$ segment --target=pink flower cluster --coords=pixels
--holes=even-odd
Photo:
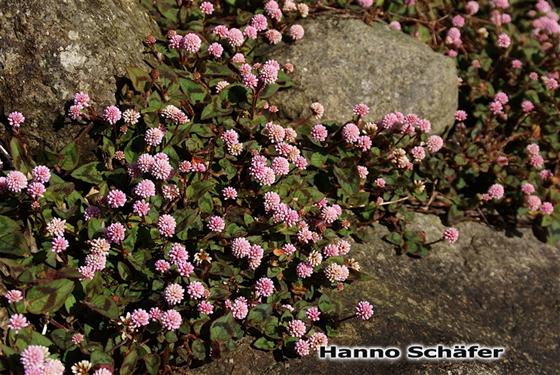
[[[33,375],[37,374],[46,375],[46,374],[53,375],[63,375],[65,369],[63,364],[59,360],[48,358],[50,354],[47,347],[38,345],[29,345],[20,353],[20,361],[24,368],[25,374]]]

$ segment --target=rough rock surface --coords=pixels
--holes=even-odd
[[[264,54],[283,62],[292,62],[295,66],[294,87],[280,93],[275,102],[279,104],[282,115],[290,119],[294,119],[306,114],[310,103],[317,101],[325,106],[325,119],[343,122],[351,118],[353,105],[364,101],[370,108],[369,120],[377,120],[390,111],[400,111],[404,113],[414,113],[430,119],[434,132],[441,132],[448,125],[453,123],[458,100],[458,83],[454,60],[433,51],[426,45],[399,31],[392,30],[379,22],[369,26],[360,20],[329,15],[324,15],[303,21],[306,36],[292,45],[281,43]]]
[[[558,319],[560,306],[560,255],[557,249],[538,242],[529,232],[524,232],[522,237],[508,237],[481,224],[469,222],[460,224],[461,237],[455,246],[439,243],[425,259],[413,259],[406,256],[397,256],[391,246],[379,240],[372,241],[370,245],[354,245],[352,251],[363,267],[372,277],[370,281],[353,284],[343,299],[346,304],[351,305],[361,299],[369,299],[376,308],[375,318],[367,322],[356,321],[344,324],[338,337],[331,340],[334,344],[364,346],[397,346],[404,350],[410,343],[443,344],[477,343],[492,346],[506,346],[506,354],[497,362],[409,362],[402,360],[397,362],[361,361],[340,362],[320,361],[313,356],[285,361],[275,361],[272,354],[250,349],[248,339],[225,358],[195,370],[197,375],[232,374],[344,374],[348,375],[367,374],[387,375],[430,374],[500,375],[513,374],[556,374],[560,355],[560,323]],[[438,238],[444,228],[438,218],[433,216],[417,216],[411,225],[425,231],[429,240]],[[380,238],[388,232],[384,227],[376,226],[370,232],[373,238]]]
[[[71,99],[73,93],[80,90],[88,92],[98,106],[106,105],[115,101],[116,81],[115,76],[123,76],[127,66],[142,64],[143,38],[158,29],[139,2],[135,0],[2,0],[0,4],[0,100],[0,109],[4,115],[16,110],[22,112],[28,120],[21,131],[30,140],[33,148],[48,146],[58,148],[80,131],[78,127],[65,126],[61,129],[65,103]]]

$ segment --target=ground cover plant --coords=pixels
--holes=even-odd
[[[68,121],[98,142],[95,161],[83,161],[75,141],[61,150],[48,150],[42,155],[30,155],[18,130],[25,125],[25,115],[14,110],[7,118],[10,129],[0,181],[0,268],[4,298],[0,370],[16,373],[51,374],[169,373],[216,358],[243,336],[252,336],[255,349],[274,350],[284,356],[308,356],[333,335],[342,320],[373,318],[373,306],[366,300],[354,306],[339,306],[337,296],[349,283],[368,277],[352,257],[351,240],[361,238],[360,227],[377,220],[393,229],[387,240],[412,256],[426,255],[434,241],[456,242],[460,233],[450,224],[473,215],[493,222],[497,219],[532,222],[553,240],[556,224],[558,150],[557,123],[557,15],[546,3],[470,2],[372,2],[267,3],[147,1],[163,35],[146,37],[146,67],[131,67],[116,104],[95,112],[95,99],[82,91],[69,98]],[[278,117],[273,94],[289,87],[294,66],[255,55],[259,43],[297,42],[306,35],[298,20],[334,7],[367,20],[382,19],[457,59],[462,81],[457,124],[442,137],[430,133],[430,122],[413,114],[391,113],[379,119],[369,119],[367,103],[356,103],[346,124],[325,120],[321,103],[309,103],[313,116],[288,123]],[[405,229],[407,211],[418,209],[446,214],[449,227],[438,239]]]

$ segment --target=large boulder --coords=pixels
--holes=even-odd
[[[352,105],[362,102],[370,107],[369,119],[376,120],[389,112],[415,113],[429,119],[434,132],[442,132],[445,127],[453,123],[458,101],[458,82],[454,60],[434,52],[425,44],[399,31],[391,30],[385,24],[375,23],[370,26],[358,19],[329,15],[324,15],[303,21],[305,38],[292,44],[282,43],[265,52],[266,56],[295,64],[294,87],[279,94],[275,99],[283,116],[291,120],[307,115],[309,104],[316,101],[325,105],[325,118],[341,122],[350,120],[352,113]]]
[[[76,91],[88,91],[98,108],[115,102],[116,76],[124,76],[127,66],[142,64],[142,42],[148,34],[158,29],[138,0],[2,0],[0,4],[0,101],[0,110],[5,115],[12,111],[21,111],[27,119],[22,131],[34,149],[46,146],[57,148],[63,145],[80,131],[79,127],[63,126],[64,105]]]
[[[378,224],[369,230],[370,244],[354,244],[351,251],[372,280],[355,283],[341,297],[345,305],[350,306],[363,299],[370,300],[375,307],[374,319],[364,322],[355,320],[343,324],[339,337],[331,339],[332,343],[345,346],[396,346],[406,351],[406,346],[413,343],[422,343],[426,345],[473,343],[491,346],[504,346],[507,352],[500,360],[491,362],[460,361],[450,362],[431,362],[333,361],[318,360],[315,355],[299,359],[277,362],[272,354],[251,349],[247,339],[223,359],[197,369],[195,375],[234,374],[348,374],[408,375],[433,374],[495,375],[518,374],[556,374],[560,355],[560,323],[558,319],[560,295],[560,256],[558,249],[539,242],[528,230],[520,236],[510,237],[478,223],[466,222],[458,225],[461,235],[456,245],[438,243],[427,257],[420,259],[397,255],[391,245],[381,240],[389,231]],[[417,215],[410,226],[425,232],[428,240],[439,239],[444,227],[436,216]]]

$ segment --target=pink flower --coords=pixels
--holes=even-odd
[[[273,281],[269,278],[263,277],[263,278],[258,279],[255,285],[255,292],[258,298],[259,297],[268,297],[274,293],[274,285]]]
[[[498,8],[505,9],[509,7],[509,3],[508,0],[492,0],[492,3],[494,7]]]
[[[83,334],[77,333],[75,333],[71,338],[73,344],[77,345],[81,344],[84,340],[84,338]]]
[[[285,244],[282,248],[283,253],[288,256],[296,252],[296,247],[292,244]]]
[[[153,196],[155,196],[156,192],[155,185],[152,181],[148,179],[144,179],[139,183],[135,186],[134,193],[138,196],[142,198],[149,198]]]
[[[533,111],[534,109],[534,105],[531,101],[527,100],[524,100],[521,104],[522,111],[525,113],[528,113]]]
[[[252,26],[246,26],[243,32],[244,32],[245,36],[247,36],[247,38],[254,40],[257,38],[258,34],[258,33],[257,29]]]
[[[68,248],[69,244],[67,240],[63,237],[55,237],[51,242],[52,249],[51,250],[56,253],[60,253],[64,251]]]
[[[349,123],[344,126],[342,130],[342,134],[344,139],[347,143],[353,143],[357,141],[360,135],[360,131],[358,127],[354,124],[353,123]]]
[[[532,72],[529,74],[529,78],[533,81],[537,80],[538,78],[538,74],[536,72]]]
[[[258,81],[257,77],[253,74],[251,73],[247,73],[249,74],[245,74],[242,76],[243,80],[243,85],[247,87],[253,89],[257,87]]]
[[[427,142],[427,147],[429,152],[434,153],[439,151],[443,146],[443,140],[440,136],[436,135],[433,135],[428,138]]]
[[[49,354],[48,348],[43,346],[37,345],[30,345],[20,354],[20,361],[25,369],[32,368],[41,368],[44,364],[46,358]]]
[[[538,155],[540,151],[540,148],[538,144],[534,143],[527,145],[526,148],[527,151],[530,156]]]
[[[324,333],[320,332],[315,332],[311,337],[309,340],[309,343],[312,349],[318,349],[322,346],[326,346],[328,343],[328,338]]]
[[[289,32],[290,37],[294,40],[299,40],[303,38],[304,34],[304,29],[301,25],[297,24],[295,24],[290,27]]]
[[[479,5],[477,1],[468,1],[468,2],[465,7],[466,10],[469,15],[473,15],[477,13],[479,10]]]
[[[357,171],[360,178],[361,179],[365,180],[366,179],[369,172],[367,168],[368,167],[362,166],[357,166]]]
[[[21,112],[12,112],[8,115],[8,119],[9,125],[13,127],[14,129],[18,129],[24,122],[25,118]]]
[[[510,46],[511,42],[511,40],[509,36],[505,33],[502,33],[498,35],[497,42],[498,46],[502,48],[507,48]]]
[[[539,177],[540,177],[542,181],[546,181],[552,177],[553,175],[551,171],[547,169],[540,171],[539,173]]]
[[[107,227],[106,232],[107,239],[112,243],[119,243],[123,241],[125,237],[125,228],[122,224],[117,222],[112,224]]]
[[[366,9],[370,8],[373,4],[373,0],[357,0],[358,4],[364,9]]]
[[[155,158],[153,164],[151,165],[150,172],[153,177],[159,180],[166,180],[170,176],[173,169],[172,168],[168,160],[161,158]]]
[[[366,135],[365,135],[358,137],[358,138],[356,142],[356,146],[362,150],[364,152],[368,151],[371,147],[372,146],[372,142],[370,137]]]
[[[308,308],[306,312],[306,317],[310,320],[314,322],[319,321],[321,313],[317,307],[313,306],[313,307]]]
[[[235,188],[231,187],[227,187],[222,190],[222,194],[225,200],[234,200],[237,198],[238,194]]]
[[[27,192],[29,196],[33,199],[36,199],[40,197],[43,197],[46,190],[45,186],[41,183],[37,182],[33,182],[28,185]]]
[[[297,354],[301,357],[309,355],[310,351],[310,349],[309,342],[306,340],[300,339],[296,342],[295,346],[295,350]],[[360,2],[371,2],[374,0],[357,0]]]
[[[189,33],[182,37],[180,44],[181,48],[186,50],[188,52],[192,53],[196,53],[199,51],[202,42],[199,36],[194,33]]]
[[[530,158],[529,162],[533,168],[539,169],[543,168],[544,164],[544,158],[540,155],[536,154],[538,155],[532,155]]]
[[[234,318],[239,320],[243,319],[247,316],[248,312],[248,308],[247,301],[244,297],[238,297],[234,302],[231,307],[232,314]]]
[[[71,105],[68,112],[69,117],[74,120],[79,120],[81,117],[81,112],[83,108],[82,106],[76,105]]]
[[[465,22],[464,18],[460,15],[457,15],[452,18],[452,22],[453,26],[460,28],[461,28],[464,26]]]
[[[13,330],[17,334],[20,330],[29,326],[29,323],[24,315],[20,314],[15,314],[10,317],[9,321],[8,328]]]
[[[324,271],[327,278],[331,283],[338,282],[343,282],[349,277],[349,272],[348,268],[344,265],[339,265],[335,263],[331,263],[326,267]]]
[[[508,95],[506,93],[499,91],[501,92],[496,93],[495,98],[494,96],[495,101],[497,101],[504,105],[508,103],[509,99]]]
[[[384,188],[386,184],[385,180],[382,178],[377,178],[374,182],[375,186],[379,188]]]
[[[504,187],[500,184],[494,184],[488,188],[488,195],[489,195],[491,199],[501,199],[504,195]]]
[[[259,72],[259,79],[266,84],[272,84],[276,82],[278,78],[278,74],[280,67],[279,63],[275,60],[270,59],[266,61],[262,66]]]
[[[243,258],[248,256],[251,248],[251,244],[245,238],[241,237],[233,240],[232,245],[232,252],[235,257],[239,258]]]
[[[164,328],[168,330],[175,330],[179,328],[181,326],[182,322],[182,318],[179,312],[176,311],[172,309],[166,311],[162,313],[160,319],[159,319],[163,327]]]
[[[300,170],[305,170],[308,164],[307,158],[306,160],[305,157],[301,156],[298,156],[294,161],[294,165]]]
[[[245,63],[245,56],[241,53],[236,53],[231,59],[232,63],[238,64],[242,64]]]
[[[521,69],[522,65],[522,63],[519,59],[516,59],[512,60],[512,68],[515,69]]]
[[[181,302],[184,298],[184,289],[179,284],[175,283],[174,283],[167,286],[164,291],[164,297],[167,303],[171,305],[175,305],[181,303]]]
[[[210,230],[214,232],[221,232],[224,230],[225,226],[225,222],[223,218],[218,216],[213,216],[208,219],[207,225]]]
[[[361,301],[356,305],[355,312],[357,317],[362,320],[368,320],[372,317],[373,313],[373,306],[367,301]]]
[[[202,301],[198,303],[197,308],[200,314],[210,315],[214,312],[213,311],[214,306],[210,303],[207,301]]]
[[[308,263],[299,263],[296,268],[296,272],[299,278],[305,278],[310,277],[313,272],[313,266],[312,266]]]
[[[389,27],[394,30],[400,31],[402,28],[400,22],[399,22],[395,20],[389,23]],[[362,1],[367,2],[369,3],[370,1],[373,2],[372,0],[359,0],[357,1]]]
[[[5,180],[6,186],[9,191],[17,193],[20,192],[27,187],[28,184],[26,176],[22,173],[18,171],[10,171],[7,175]]]
[[[321,213],[321,219],[327,223],[328,224],[330,224],[337,220],[340,214],[340,213],[335,206],[326,206],[322,208]]]
[[[291,336],[295,337],[300,338],[304,336],[307,330],[304,322],[296,319],[291,321],[288,324],[288,332]]]
[[[145,142],[149,145],[154,147],[159,145],[162,141],[164,136],[164,132],[161,129],[157,128],[149,128],[148,130],[147,128],[144,138]]]
[[[269,43],[274,45],[279,43],[282,39],[282,35],[278,30],[272,29],[265,32],[265,36]]]
[[[528,207],[530,211],[536,211],[540,208],[542,203],[540,198],[538,196],[534,195],[529,195],[526,199],[527,207]]]
[[[535,191],[535,189],[533,185],[529,183],[523,183],[521,186],[521,190],[524,194],[528,195],[534,193]]]
[[[554,211],[554,207],[552,203],[550,202],[543,202],[541,206],[541,212],[545,215],[551,215]]]
[[[214,11],[214,7],[213,4],[207,1],[206,1],[202,3],[201,4],[199,8],[203,14],[207,15],[211,15]]]
[[[176,221],[171,215],[165,214],[159,217],[157,225],[160,235],[166,237],[171,237],[174,235],[176,227]]]
[[[4,296],[8,301],[10,303],[15,303],[20,301],[23,300],[23,294],[20,290],[12,289],[14,290],[9,290]]]
[[[132,326],[136,329],[149,324],[150,316],[146,310],[142,309],[135,309],[131,315]]]
[[[467,118],[468,117],[466,112],[462,110],[457,110],[455,114],[455,119],[458,121],[462,122],[466,120]]]
[[[232,47],[239,47],[244,44],[245,39],[242,32],[238,29],[237,28],[233,28],[228,30],[227,37],[226,37],[229,43]]]
[[[410,152],[416,162],[422,161],[425,158],[426,154],[424,148],[420,146],[416,146],[412,148]]]
[[[109,369],[105,368],[99,368],[92,374],[95,375],[113,375],[113,374]]]
[[[138,200],[134,202],[133,207],[133,212],[139,216],[142,217],[148,215],[150,208],[149,203],[142,199],[143,200]]]
[[[109,106],[104,109],[103,115],[103,119],[109,123],[109,124],[114,125],[120,120],[122,115],[121,112],[118,107],[114,106]]]
[[[328,135],[328,131],[327,131],[326,127],[321,124],[318,124],[313,127],[311,131],[311,135],[312,139],[316,141],[321,142],[325,141]]]
[[[156,271],[163,273],[167,272],[170,268],[170,263],[163,259],[159,259],[159,260],[155,262],[155,267]]]
[[[250,24],[253,27],[258,31],[263,31],[267,29],[268,25],[266,16],[265,16],[261,14],[257,14],[252,17]]]
[[[445,229],[445,231],[443,233],[443,239],[445,239],[448,243],[453,244],[457,241],[459,237],[459,233],[458,229],[454,227],[452,227]]]
[[[107,201],[108,205],[112,208],[116,208],[123,207],[126,203],[126,197],[125,193],[119,190],[115,189],[109,192],[107,197]]]
[[[33,168],[32,173],[32,177],[35,182],[37,182],[45,184],[49,181],[51,176],[49,168],[45,166],[41,165],[40,165]]]
[[[208,53],[212,56],[216,58],[220,58],[221,57],[224,50],[221,44],[219,43],[213,42],[215,43],[210,44],[208,48]]]
[[[89,105],[90,98],[88,94],[84,92],[78,92],[74,94],[73,99],[74,104],[79,106],[83,108],[88,107]]]
[[[289,163],[287,159],[283,157],[276,157],[272,160],[271,167],[277,177],[278,176],[287,175],[289,172]]]

